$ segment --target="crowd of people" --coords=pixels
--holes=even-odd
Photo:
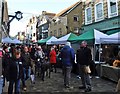
[[[36,69],[35,71],[34,68],[37,69],[39,65],[37,62],[39,56],[40,61],[41,63],[43,59],[47,59],[49,61],[50,65],[50,69],[51,73],[54,69],[55,73],[57,72],[57,66],[56,68],[57,60],[57,56],[58,56],[60,61],[61,61],[63,73],[64,75],[64,84],[65,88],[71,88],[70,83],[71,73],[75,59],[78,64],[78,73],[80,73],[82,84],[83,85],[78,88],[81,89],[85,89],[85,92],[88,92],[92,90],[91,87],[90,73],[89,66],[92,60],[91,50],[87,47],[87,42],[85,41],[84,40],[81,44],[79,49],[77,50],[76,55],[74,50],[71,46],[70,42],[67,42],[61,49],[57,50],[56,46],[54,45],[49,48],[43,47],[42,47],[39,45],[33,45],[29,46],[25,45],[10,45],[4,44],[3,47],[2,67],[2,71],[4,80],[3,87],[5,86],[5,81],[9,81],[8,92],[10,94],[14,93],[13,92],[13,88],[15,89],[14,92],[17,94],[21,93],[20,92],[20,86],[22,81],[22,89],[26,91],[27,90],[26,81],[27,80],[30,78],[30,75],[33,71],[33,69],[36,73]],[[16,87],[13,87],[14,85]]]

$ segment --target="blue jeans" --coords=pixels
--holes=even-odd
[[[30,74],[31,72],[30,68],[26,69],[27,68],[23,68],[23,77],[22,81],[23,87],[27,86],[25,85],[25,81],[29,78],[30,78]]]
[[[8,94],[13,94],[13,86],[15,83],[15,94],[19,94],[20,92],[20,79],[19,79],[15,81],[13,80],[12,79],[9,83],[8,92]]]

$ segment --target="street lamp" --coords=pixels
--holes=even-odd
[[[22,14],[24,14],[20,11],[15,12],[15,15],[9,15],[7,16],[12,18],[8,21],[7,26],[8,26],[7,30],[8,28],[8,35],[10,31],[10,23],[16,18],[18,21],[23,18]]]

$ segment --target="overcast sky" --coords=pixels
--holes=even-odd
[[[10,35],[14,36],[15,35],[16,35],[18,31],[23,30],[30,17],[32,17],[32,15],[37,15],[41,14],[42,11],[45,11],[54,13],[58,13],[66,8],[70,6],[80,0],[7,0],[8,4],[8,10],[9,14],[15,15],[14,14],[14,12],[19,11],[23,12],[23,20],[22,18],[19,22],[16,20],[15,19],[12,23],[11,21]]]

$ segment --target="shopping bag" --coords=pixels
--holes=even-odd
[[[31,80],[33,83],[35,79],[35,75],[33,73],[32,75],[30,75]]]
[[[35,81],[35,76],[32,68],[31,71],[30,78],[32,83],[36,82]]]
[[[91,73],[90,67],[89,66],[85,66],[85,73]]]

